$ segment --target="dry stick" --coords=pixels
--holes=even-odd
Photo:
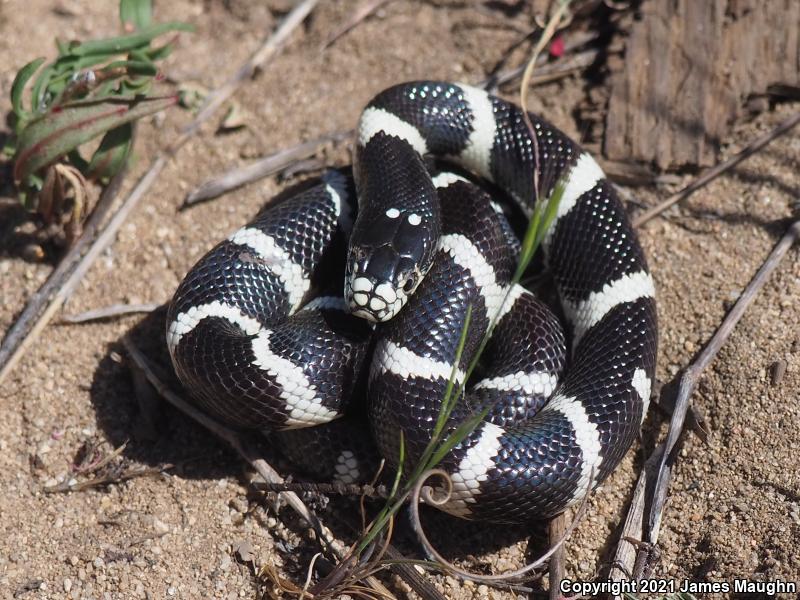
[[[727,160],[711,168],[685,188],[667,198],[663,201],[647,210],[633,219],[633,227],[638,227],[677,203],[681,201],[720,175],[734,167],[763,148],[772,141],[788,132],[800,122],[800,112],[785,120],[774,129],[766,134],[754,140],[741,151]]]
[[[504,71],[477,84],[477,86],[481,87],[489,91],[495,90],[500,86],[515,80],[523,75],[526,65],[523,65],[512,69]],[[568,36],[565,43],[564,50],[565,55],[585,45],[598,39],[599,35],[595,32],[578,32]],[[540,55],[536,60],[537,67],[541,67],[546,64],[549,59],[548,55]],[[557,65],[563,64],[567,59],[561,59],[552,64],[554,69]]]
[[[563,579],[565,571],[564,564],[564,546],[560,545],[550,559],[549,566],[549,598],[552,600],[557,600],[562,597],[560,586]],[[556,546],[558,540],[562,538],[567,528],[567,520],[566,513],[562,513],[550,520],[548,527],[549,546]]]
[[[742,294],[700,354],[677,378],[677,386],[669,385],[664,388],[664,394],[677,387],[677,397],[665,444],[665,449],[660,459],[656,479],[647,499],[650,509],[645,534],[644,543],[638,550],[636,564],[633,574],[634,578],[640,578],[651,548],[657,543],[670,477],[670,466],[666,463],[674,461],[673,451],[680,436],[691,396],[704,370],[715,357],[730,335],[734,328],[767,280],[793,244],[800,238],[800,219],[796,219],[789,227],[745,289]]]
[[[155,303],[147,303],[143,304],[116,304],[106,307],[93,309],[74,315],[65,315],[59,319],[59,323],[74,324],[78,324],[113,318],[113,317],[152,312],[161,306],[161,304]]]
[[[341,37],[350,31],[372,14],[374,11],[393,0],[368,0],[358,8],[353,14],[349,21],[342,26],[333,34],[328,39],[321,48],[321,52],[329,47]]]
[[[557,80],[589,67],[596,59],[600,51],[593,48],[574,55],[568,58],[551,63],[538,68],[535,75],[531,77],[529,84],[531,86],[539,85]]]
[[[226,101],[243,80],[277,52],[290,33],[308,14],[319,0],[305,0],[290,12],[275,31],[239,71],[221,87],[209,96],[204,107],[196,117],[164,152],[156,157],[114,216],[105,226],[99,237],[93,241],[87,253],[81,257],[108,211],[121,182],[121,174],[114,178],[104,192],[81,238],[28,303],[22,314],[9,331],[0,348],[0,386],[27,349],[66,301],[96,259],[113,241],[120,226],[151,186],[169,160],[198,130],[214,111]]]
[[[330,133],[276,152],[260,159],[244,167],[230,170],[203,183],[193,191],[188,194],[181,208],[183,209],[203,201],[215,198],[229,191],[280,171],[284,169],[295,161],[306,158],[315,154],[320,146],[329,142],[337,142],[348,138],[354,134],[353,130]]]
[[[315,157],[300,160],[293,163],[280,170],[277,175],[280,182],[284,182],[289,179],[315,171],[323,170],[326,166],[324,161]]]
[[[59,493],[76,492],[106,485],[120,483],[134,478],[158,475],[174,467],[171,463],[161,466],[127,470],[117,475],[108,475],[80,482],[73,482],[70,480],[51,486],[42,488],[45,493]]]
[[[229,444],[241,457],[253,467],[264,480],[267,486],[285,484],[284,480],[270,464],[258,457],[240,438],[238,433],[220,424],[202,412],[196,409],[168,387],[158,378],[148,360],[129,338],[123,337],[122,342],[127,352],[137,368],[141,370],[149,382],[163,398]],[[279,494],[295,512],[315,531],[319,540],[336,560],[341,560],[345,551],[341,543],[334,539],[317,517],[293,491],[284,491]],[[393,570],[399,575],[425,600],[444,600],[440,593],[411,566],[406,564],[391,565]],[[374,589],[389,598],[394,596],[377,579],[371,576],[366,581]],[[390,555],[397,559],[403,557],[395,550],[391,549]]]
[[[385,485],[374,486],[363,484],[348,484],[337,482],[332,483],[310,482],[301,481],[299,482],[288,482],[259,484],[254,487],[259,490],[273,493],[291,491],[304,493],[331,494],[349,496],[365,496],[371,498],[388,498],[389,492]]]
[[[636,559],[638,545],[636,541],[643,539],[645,502],[645,494],[648,484],[652,485],[656,472],[656,468],[660,461],[665,445],[660,443],[647,460],[639,476],[620,536],[619,540],[609,572],[609,579],[613,581],[622,581],[631,579]]]

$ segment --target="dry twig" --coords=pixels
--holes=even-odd
[[[104,227],[101,234],[89,245],[108,211],[121,182],[121,174],[114,178],[105,191],[81,238],[26,306],[22,314],[9,331],[0,347],[0,386],[27,349],[66,301],[96,259],[113,241],[119,228],[151,186],[168,162],[178,151],[199,129],[202,124],[226,101],[245,79],[251,77],[254,72],[280,50],[291,32],[303,21],[319,0],[303,0],[285,18],[278,27],[244,65],[230,79],[207,98],[204,106],[196,117],[167,149],[156,157],[112,218]]]
[[[592,48],[552,63],[549,63],[537,69],[536,75],[532,76],[529,82],[529,86],[533,86],[555,81],[587,68],[593,64],[599,54],[599,50]]]
[[[564,577],[565,570],[564,565],[564,550],[563,545],[558,544],[559,540],[563,537],[567,529],[567,520],[566,513],[562,513],[550,520],[548,526],[548,531],[549,543],[551,547],[557,547],[549,562],[549,596],[550,600],[559,600],[561,597],[560,585]]]
[[[660,214],[675,204],[682,201],[720,175],[734,167],[746,159],[755,154],[772,141],[793,129],[800,121],[800,112],[784,121],[771,131],[749,143],[743,150],[728,159],[709,169],[689,185],[680,191],[670,196],[663,201],[645,211],[633,219],[633,226],[638,227]]]
[[[255,488],[266,492],[277,493],[290,491],[302,493],[332,494],[348,496],[361,496],[371,498],[387,498],[389,491],[385,485],[381,485],[375,486],[363,484],[346,484],[338,482],[331,483],[309,482],[285,482],[281,483],[256,483]]]
[[[152,303],[147,303],[143,304],[116,304],[109,306],[90,310],[74,315],[65,315],[59,319],[59,323],[74,324],[85,323],[133,314],[145,313],[149,313],[159,308],[160,304]]]
[[[69,479],[59,484],[43,488],[44,493],[58,493],[75,492],[116,483],[120,483],[134,478],[158,475],[174,467],[171,463],[157,467],[139,468],[125,470],[120,473],[110,474],[79,482]]]
[[[660,444],[653,452],[647,460],[639,476],[621,533],[609,572],[609,579],[613,581],[631,580],[634,567],[638,545],[633,541],[643,539],[643,521],[645,509],[645,493],[648,486],[652,487],[657,467],[663,453],[664,445]]]
[[[333,33],[323,45],[320,51],[323,51],[333,45],[337,40],[350,31],[367,18],[379,8],[393,0],[367,0],[354,12],[349,20]]]
[[[561,65],[570,58],[565,57],[569,55],[575,50],[598,39],[598,32],[577,32],[568,36],[565,41],[564,50],[565,58],[556,61],[551,64],[548,63],[549,59],[548,55],[540,55],[536,60],[537,69],[541,70],[563,68]],[[509,83],[522,76],[525,70],[526,64],[518,67],[500,72],[476,84],[490,92],[505,84]]]
[[[315,154],[321,145],[330,142],[339,142],[352,136],[353,130],[330,133],[316,139],[307,141],[279,151],[258,160],[244,167],[232,169],[205,182],[188,194],[181,208],[183,209],[201,202],[215,198],[227,192],[278,172],[290,166],[296,161],[306,158]]]

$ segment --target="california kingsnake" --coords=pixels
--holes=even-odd
[[[491,403],[490,416],[442,462],[454,481],[454,497],[444,510],[464,517],[495,522],[520,522],[559,513],[610,474],[630,446],[647,411],[655,364],[657,332],[653,284],[638,240],[613,189],[594,160],[551,124],[531,114],[535,144],[519,108],[473,87],[440,82],[410,82],[386,89],[366,107],[359,124],[354,170],[359,208],[354,225],[349,200],[355,196],[347,177],[331,172],[322,183],[268,210],[212,250],[186,275],[169,307],[167,341],[178,376],[203,408],[239,427],[277,430],[324,423],[342,415],[366,385],[372,432],[387,461],[396,462],[400,428],[413,458],[426,443],[452,366],[467,307],[472,306],[472,322],[458,378],[493,316],[499,314],[485,377],[458,404],[454,420]],[[507,223],[490,208],[483,192],[450,173],[432,178],[423,156],[451,160],[507,192],[530,217],[536,178],[544,200],[559,186],[561,195],[556,216],[544,237],[543,251],[559,295],[571,351],[565,360],[562,333],[547,309],[520,287],[507,288],[513,269]],[[344,481],[371,476],[348,449],[304,461],[333,470]],[[290,455],[307,459],[314,444],[286,449]],[[566,371],[546,405],[541,408],[566,360]],[[304,306],[312,289],[323,294]],[[304,440],[313,439],[314,430],[303,430]]]

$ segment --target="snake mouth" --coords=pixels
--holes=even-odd
[[[359,276],[347,281],[345,293],[349,308],[352,314],[366,319],[372,322],[384,322],[393,318],[406,303],[407,297],[404,290],[395,288],[391,283],[387,282],[376,283],[367,277]]]

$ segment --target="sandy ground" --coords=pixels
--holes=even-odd
[[[255,598],[261,592],[250,564],[238,560],[237,550],[248,550],[255,566],[274,565],[297,581],[314,550],[301,526],[283,510],[285,524],[247,488],[249,473],[239,458],[184,416],[165,405],[148,412],[141,409],[118,339],[132,329],[143,348],[158,352],[162,326],[157,315],[96,324],[48,327],[0,392],[0,598]],[[214,241],[246,222],[269,197],[286,186],[270,179],[191,210],[176,212],[186,192],[214,173],[257,156],[330,131],[353,127],[360,108],[377,90],[410,77],[480,81],[528,26],[529,16],[459,2],[394,2],[324,52],[320,45],[349,16],[350,2],[323,2],[277,60],[237,93],[247,128],[232,134],[214,135],[215,123],[181,151],[122,229],[115,244],[97,262],[65,310],[70,313],[125,302],[167,302],[183,274]],[[661,558],[654,575],[680,580],[800,580],[800,270],[796,247],[775,273],[705,375],[694,398],[708,425],[708,445],[689,435],[675,471],[661,536]],[[666,382],[700,349],[784,229],[790,201],[800,193],[800,138],[789,135],[693,196],[684,207],[646,225],[640,233],[658,286],[661,334],[658,378]],[[215,87],[255,48],[289,1],[158,2],[159,19],[183,19],[197,25],[196,35],[183,35],[164,69],[170,78]],[[117,31],[113,4],[79,0],[0,0],[0,112],[9,111],[9,90],[16,70],[33,57],[54,54],[53,38],[87,38]],[[606,564],[644,452],[637,445],[611,479],[591,499],[587,517],[567,545],[566,571],[571,578],[590,579]],[[432,525],[435,540],[476,569],[504,569],[524,561],[527,532],[503,532],[438,518]],[[117,463],[122,469],[174,464],[167,472],[77,493],[46,495],[42,487],[72,478],[72,467],[88,449],[104,453],[128,441]],[[582,128],[574,117],[589,104],[602,113],[604,93],[589,94],[591,87],[604,85],[601,66],[596,84],[577,77],[536,89],[535,107],[577,138]],[[9,246],[0,253],[0,332],[6,329],[53,267],[24,261]],[[155,127],[152,118],[142,125],[133,176],[142,172],[154,151],[168,142],[190,116],[176,109]],[[724,158],[799,108],[784,104],[753,119],[737,123],[720,152]],[[515,595],[436,576],[435,584],[452,598],[509,598]],[[643,426],[642,446],[649,449],[664,429],[663,417],[653,412]],[[652,202],[673,190],[632,189],[640,200]],[[333,501],[324,519],[355,510],[349,502]],[[778,360],[787,366],[782,380],[773,384],[770,373]],[[342,149],[329,152],[331,165],[349,161]],[[404,588],[387,579],[401,598]]]

